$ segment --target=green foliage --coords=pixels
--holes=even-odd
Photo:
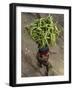
[[[36,20],[28,26],[27,25],[27,29],[30,35],[34,41],[38,44],[39,48],[41,48],[45,47],[49,45],[53,46],[56,45],[56,42],[62,29],[60,25],[60,29],[59,26],[55,21],[54,23],[53,17],[49,15],[48,17],[42,18]]]

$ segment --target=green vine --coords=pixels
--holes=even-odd
[[[63,29],[62,26],[61,26],[55,22],[54,23],[53,17],[49,15],[48,17],[42,18],[36,20],[28,26],[26,27],[30,35],[34,41],[38,44],[39,48],[41,48],[45,47],[49,45],[53,46],[56,45],[56,42],[60,34],[60,33],[62,30]]]

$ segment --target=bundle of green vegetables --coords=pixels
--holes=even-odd
[[[34,41],[38,44],[39,48],[44,48],[49,45],[53,45],[52,46],[56,45],[56,41],[58,38],[61,31],[61,27],[60,29],[59,26],[56,22],[55,23],[52,16],[50,14],[48,17],[42,18],[36,20],[28,26],[27,25],[27,29],[30,35]]]

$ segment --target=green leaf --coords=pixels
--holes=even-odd
[[[27,30],[34,41],[39,45],[41,46],[39,47],[46,47],[46,45],[49,46],[47,45],[52,45],[52,46],[56,45],[57,38],[59,37],[61,31],[63,31],[63,29],[61,25],[58,25],[55,21],[54,23],[53,16],[49,15],[50,16],[46,17],[34,20],[33,23],[32,22],[29,26],[28,24],[28,30]]]

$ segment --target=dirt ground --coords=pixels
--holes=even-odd
[[[41,68],[40,69],[37,63],[36,55],[38,50],[37,45],[31,38],[28,33],[26,29],[25,30],[26,25],[28,25],[36,19],[37,19],[37,15],[32,13],[22,13],[21,16],[21,27],[22,25],[21,32],[22,35],[21,36],[22,41],[21,39],[22,43],[21,42],[22,46],[21,44],[22,47],[21,54],[22,55],[21,60],[21,65],[22,63],[21,67],[21,71],[22,77],[30,77],[35,76],[33,77],[38,76],[45,76],[45,68],[44,66]],[[63,52],[64,48],[64,36],[62,35],[57,42],[57,46],[53,47],[50,47],[50,51],[51,51],[49,59],[48,59],[52,67],[50,68],[49,69],[48,74],[49,76],[64,75],[64,50]],[[56,21],[58,21],[59,24],[63,26],[64,26],[64,20],[63,22],[64,18],[64,17],[65,16],[61,15],[54,14],[52,15]],[[41,17],[45,17],[49,14],[40,14]]]

